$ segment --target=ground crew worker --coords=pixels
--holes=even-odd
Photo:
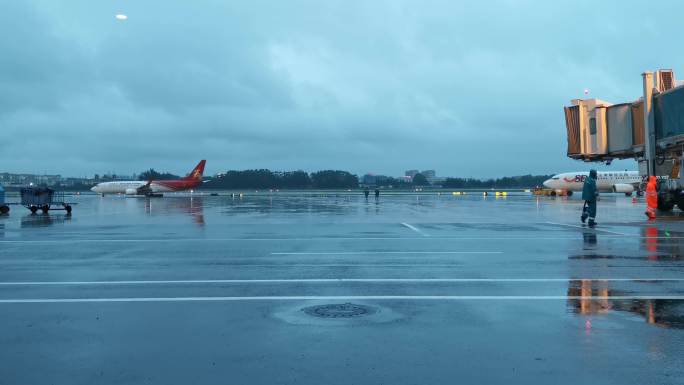
[[[597,170],[590,170],[589,175],[584,182],[582,194],[582,198],[585,202],[581,219],[583,223],[588,219],[588,224],[591,228],[596,225],[595,219],[596,215],[596,208],[598,196],[598,190],[596,184],[597,174]]]
[[[380,190],[376,188],[374,191],[375,196],[376,200],[379,198],[380,194]]]
[[[650,176],[646,189],[646,194],[647,208],[645,213],[647,217],[651,220],[655,219],[655,213],[658,205],[657,188],[657,182],[655,176]]]
[[[368,188],[365,188],[364,191],[364,195],[366,200],[368,200],[369,194],[370,193]]]

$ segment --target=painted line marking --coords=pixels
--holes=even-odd
[[[324,300],[328,301],[343,300],[411,300],[418,301],[429,300],[434,301],[441,300],[445,301],[454,300],[567,300],[669,300],[684,300],[684,295],[655,295],[633,296],[513,296],[473,296],[453,295],[419,296],[404,295],[398,296],[368,295],[370,296],[251,296],[217,297],[131,297],[97,298],[40,298],[18,299],[0,299],[0,304],[58,303],[80,303],[135,302],[206,302],[251,301],[303,301]]]
[[[410,229],[420,234],[425,237],[426,237],[430,236],[424,232],[416,227],[410,224],[403,222],[402,221],[401,225]]]
[[[307,279],[208,279],[186,280],[125,280],[103,281],[24,281],[0,282],[0,286],[21,286],[76,285],[145,285],[186,284],[226,284],[259,283],[368,283],[375,282],[400,283],[404,282],[417,283],[455,283],[502,282],[523,283],[546,282],[560,282],[565,283],[569,281],[618,282],[684,282],[684,278],[315,278]]]
[[[630,234],[623,233],[611,231],[603,229],[597,228],[592,228],[583,226],[564,223],[549,222],[545,222],[548,224],[559,226],[571,227],[576,228],[602,232],[623,236],[630,236]]]
[[[272,252],[271,255],[352,255],[383,254],[454,254],[502,254],[504,251],[365,251],[353,252]]]
[[[433,264],[428,262],[423,264],[415,263],[400,263],[396,264],[376,263],[341,264],[318,264],[306,263],[302,264],[298,263],[278,264],[235,264],[230,267],[254,267],[277,268],[315,267],[343,267],[347,268],[354,267],[379,267],[386,268],[409,267],[421,267],[426,268],[443,267],[447,268],[456,267],[461,268],[464,266],[460,263],[440,264]]]
[[[41,239],[39,240],[1,240],[0,244],[67,244],[90,243],[171,243],[194,242],[273,242],[322,241],[365,241],[386,240],[390,241],[413,240],[424,240],[428,241],[441,240],[498,240],[502,241],[533,240],[576,240],[576,237],[471,237],[449,237],[431,236],[429,237],[329,237],[307,238],[209,238],[205,239],[201,238],[173,239],[102,239],[50,240]],[[606,239],[623,239],[628,236],[631,239],[684,239],[684,237],[676,236],[642,236],[608,231],[608,230],[595,229],[593,230],[606,232],[615,235],[611,236],[605,236]],[[558,225],[574,227],[574,225],[558,224]],[[546,224],[556,224],[551,221]]]

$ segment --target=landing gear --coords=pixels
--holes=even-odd
[[[67,214],[67,215],[71,214],[72,208],[70,205],[65,205],[64,208]]]
[[[7,205],[0,205],[0,214],[5,214],[9,213],[10,209],[11,208]]]
[[[38,208],[37,206],[30,206],[29,209],[33,215],[34,214],[37,212]]]
[[[571,197],[573,195],[573,191],[568,190],[566,194],[567,197]]]
[[[49,205],[43,205],[41,208],[41,209],[43,213],[43,214],[47,214],[49,210]]]

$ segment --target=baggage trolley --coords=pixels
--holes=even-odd
[[[51,210],[65,210],[67,214],[70,214],[72,210],[72,205],[77,204],[68,202],[65,200],[65,196],[63,192],[56,192],[50,188],[40,187],[27,187],[20,190],[21,198],[21,204],[35,214],[40,209],[44,214]]]

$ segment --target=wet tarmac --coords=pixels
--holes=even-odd
[[[684,218],[677,213],[646,223],[643,204],[620,195],[605,195],[599,204],[596,230],[579,224],[581,203],[578,199],[534,197],[525,194],[483,198],[479,195],[383,194],[379,200],[343,192],[309,194],[265,193],[234,196],[182,195],[151,199],[81,195],[71,217],[59,212],[33,215],[16,205],[0,222],[0,384],[296,384],[505,384],[528,383],[577,384],[684,384]]]

